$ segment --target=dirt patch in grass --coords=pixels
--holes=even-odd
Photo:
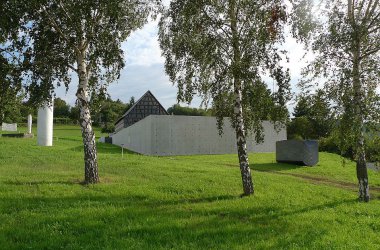
[[[272,170],[268,170],[256,169],[253,168],[254,171],[261,172],[269,173],[273,174],[289,176],[300,178],[314,184],[322,184],[351,190],[356,191],[358,188],[357,184],[336,180],[332,180],[324,177],[318,176],[312,176],[303,174],[295,173],[291,173]],[[370,186],[370,192],[373,192],[380,193],[380,187],[376,187]],[[238,165],[230,164],[225,164],[225,166],[230,167],[238,167]]]
[[[277,171],[269,170],[256,170],[254,171],[263,172],[267,172],[275,174],[282,175],[291,176],[304,179],[312,182],[317,184],[320,183],[343,188],[348,189],[357,189],[357,185],[352,183],[341,181],[333,180],[323,177],[311,176],[302,174],[294,173],[286,173]],[[370,190],[380,192],[380,187],[370,187]]]

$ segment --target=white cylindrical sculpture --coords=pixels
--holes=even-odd
[[[32,132],[32,116],[30,113],[28,116],[27,122],[28,130],[28,134],[31,134]]]
[[[37,141],[38,145],[43,146],[52,146],[53,140],[53,106],[52,104],[48,105],[38,108],[37,127]]]

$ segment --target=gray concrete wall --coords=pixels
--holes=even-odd
[[[151,115],[133,125],[122,130],[112,136],[114,144],[119,145],[124,144],[124,147],[141,154],[165,156],[166,155],[184,155],[207,154],[231,154],[237,152],[236,145],[235,133],[230,124],[229,120],[225,119],[223,131],[223,135],[219,136],[216,124],[216,117],[186,116],[177,116]],[[264,120],[263,125],[265,133],[265,139],[263,144],[256,144],[253,136],[248,137],[247,146],[250,152],[275,152],[276,141],[286,140],[286,129],[281,129],[279,133],[276,132],[272,123]]]
[[[153,117],[149,116],[144,119],[112,135],[112,143],[119,146],[122,146],[130,150],[136,152],[143,154],[151,155],[152,149],[152,118]]]

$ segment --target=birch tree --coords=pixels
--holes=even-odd
[[[21,30],[20,25],[20,21],[22,14],[20,14],[23,10],[20,6],[15,3],[2,2],[0,6],[0,84],[0,126],[2,123],[6,113],[10,113],[20,102],[22,92],[21,73],[23,66],[22,59],[18,56],[24,44],[24,40],[22,38],[18,38],[17,34]]]
[[[28,89],[35,100],[48,100],[54,91],[55,86],[63,84],[69,89],[71,82],[71,75],[76,74],[79,80],[76,95],[80,113],[79,123],[81,127],[84,147],[85,175],[84,183],[95,183],[99,182],[97,155],[94,130],[93,132],[89,103],[89,92],[102,88],[119,77],[120,71],[124,65],[123,52],[120,44],[127,39],[131,32],[141,27],[157,12],[160,5],[160,0],[84,0],[80,1],[72,0],[32,0],[24,2],[29,8],[27,15],[31,46],[27,49],[25,56],[28,60],[30,65],[29,84]]]
[[[256,1],[248,0],[206,0],[202,1],[182,0],[173,0],[161,18],[159,26],[159,42],[166,60],[165,68],[170,80],[178,86],[178,101],[190,102],[195,94],[199,94],[205,102],[211,99],[218,118],[218,125],[220,129],[224,116],[230,116],[235,129],[239,162],[243,186],[244,195],[254,194],[254,189],[248,157],[246,143],[247,133],[253,131],[257,140],[263,140],[263,129],[261,125],[262,112],[266,112],[267,102],[274,102],[270,118],[274,120],[284,121],[288,115],[285,105],[290,96],[289,87],[289,72],[280,66],[281,56],[286,52],[279,50],[278,45],[284,41],[283,26],[287,17],[285,4],[279,0],[272,1],[260,0]],[[265,72],[277,82],[278,92],[267,94],[267,88],[261,78]]]
[[[349,148],[353,148],[359,189],[359,200],[368,202],[370,198],[368,177],[366,164],[365,141],[365,131],[374,123],[379,123],[379,97],[375,89],[379,87],[380,67],[380,7],[379,0],[365,0],[361,1],[347,0],[338,0],[336,1],[327,1],[323,11],[327,18],[322,18],[318,29],[314,31],[314,40],[311,45],[317,56],[313,63],[306,69],[305,74],[313,77],[304,83],[311,84],[312,80],[321,76],[327,79],[325,88],[336,104],[340,113],[340,146],[343,151]]]
[[[20,105],[21,101],[21,93],[22,87],[21,82],[20,71],[17,65],[14,65],[5,58],[0,55],[0,126],[4,122],[4,118],[6,118],[7,114],[12,113],[16,107]]]

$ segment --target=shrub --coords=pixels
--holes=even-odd
[[[115,131],[115,127],[113,123],[104,123],[106,124],[102,127],[101,132],[104,133],[113,133]]]
[[[367,161],[372,162],[380,162],[380,137],[378,136],[375,137],[370,139],[366,141],[366,145]]]
[[[329,136],[331,137],[323,138],[319,139],[319,151],[323,151],[327,152],[340,154],[341,152],[339,149],[339,145],[337,144],[337,140],[333,136]]]
[[[64,124],[66,125],[73,124],[73,123],[70,118],[53,118],[54,125],[55,124]]]
[[[290,136],[292,137],[287,139],[299,140],[303,140],[303,137],[301,135],[297,134],[293,134]]]

